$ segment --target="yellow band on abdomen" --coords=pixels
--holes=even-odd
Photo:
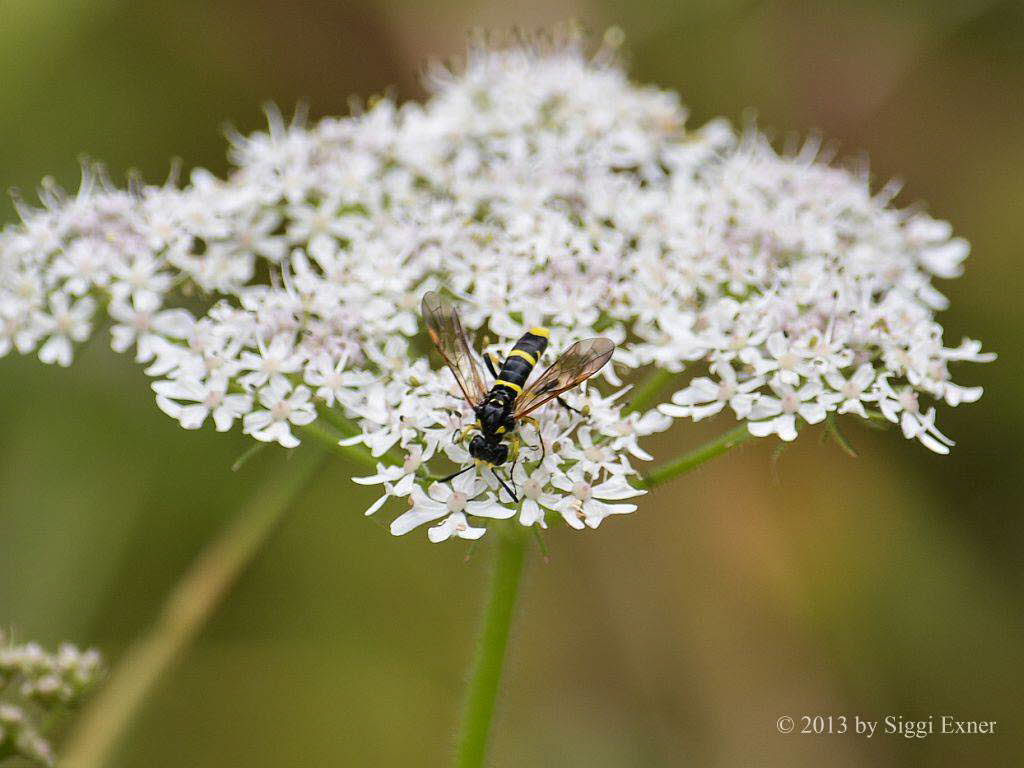
[[[509,353],[508,357],[520,357],[527,361],[532,366],[536,366],[537,360],[532,354],[520,349],[514,349]]]
[[[518,394],[522,394],[522,388],[518,385],[501,379],[497,379],[494,384],[496,386],[504,386],[512,390]]]
[[[546,339],[550,337],[550,332],[547,328],[541,327],[536,327],[531,329],[530,329],[529,333],[542,337]]]

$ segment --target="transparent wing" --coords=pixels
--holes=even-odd
[[[562,393],[578,385],[599,371],[610,360],[616,345],[609,339],[600,337],[579,341],[570,347],[516,399],[515,419],[522,418]]]
[[[446,363],[453,373],[467,401],[474,409],[482,401],[486,393],[481,372],[474,357],[466,335],[457,312],[451,304],[437,293],[430,291],[423,296],[421,310],[431,339]]]

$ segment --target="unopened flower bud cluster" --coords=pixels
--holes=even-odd
[[[36,643],[14,644],[0,632],[0,757],[17,755],[45,765],[53,764],[53,751],[40,729],[44,722],[53,722],[56,717],[78,705],[84,697],[100,680],[104,673],[100,654],[94,650],[82,651],[70,644],[62,644],[56,653],[49,653]]]

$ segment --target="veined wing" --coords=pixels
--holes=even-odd
[[[468,403],[475,409],[482,401],[486,393],[481,372],[476,362],[458,314],[454,307],[436,292],[430,291],[423,296],[421,309],[431,340],[454,375]]]
[[[599,371],[610,360],[616,345],[608,338],[600,337],[579,341],[571,346],[516,399],[516,409],[514,415],[516,419],[522,418],[562,393],[578,385]]]

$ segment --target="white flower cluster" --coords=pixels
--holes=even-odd
[[[103,676],[103,667],[99,653],[95,650],[81,651],[71,644],[63,644],[56,653],[49,653],[35,643],[12,644],[0,632],[0,689],[7,694],[6,700],[0,703],[0,758],[16,755],[47,765],[54,763],[52,749],[41,733],[37,724],[51,719],[55,715],[78,704]]]
[[[899,423],[905,435],[941,453],[952,443],[936,428],[934,403],[960,404],[982,393],[950,381],[949,361],[990,359],[973,340],[948,348],[933,314],[946,305],[931,279],[956,277],[968,249],[946,223],[890,206],[891,189],[872,194],[867,179],[818,160],[814,144],[795,155],[779,155],[755,132],[739,137],[722,121],[689,131],[676,94],[632,84],[606,53],[588,61],[577,40],[559,45],[472,49],[465,66],[431,72],[432,97],[424,104],[380,99],[358,115],[305,125],[272,115],[268,132],[233,137],[234,172],[224,181],[197,170],[183,189],[173,183],[118,191],[90,169],[78,195],[69,199],[48,187],[40,211],[19,207],[23,222],[0,235],[0,355],[12,347],[65,366],[105,313],[112,325],[112,345],[147,365],[160,408],[191,430],[210,420],[221,431],[238,421],[253,438],[293,447],[307,434],[363,446],[381,460],[376,474],[357,481],[383,487],[372,513],[391,498],[407,499],[410,508],[391,523],[396,535],[431,521],[430,539],[480,537],[484,519],[514,517],[528,527],[561,516],[571,527],[597,526],[606,515],[635,509],[632,459],[649,460],[637,439],[667,428],[675,417],[704,418],[727,408],[756,435],[793,439],[800,427],[842,412]],[[540,425],[520,428],[525,448],[509,477],[523,501],[513,505],[489,468],[465,474],[449,485],[431,482],[470,460],[464,443],[452,438],[473,419],[448,372],[432,363],[418,308],[427,290],[443,290],[453,297],[474,340],[501,356],[524,330],[538,324],[551,328],[550,359],[577,339],[604,334],[619,345],[598,386],[566,395],[582,415],[550,403],[537,413]],[[671,373],[671,404],[631,413],[624,383],[644,377],[646,369]]]

